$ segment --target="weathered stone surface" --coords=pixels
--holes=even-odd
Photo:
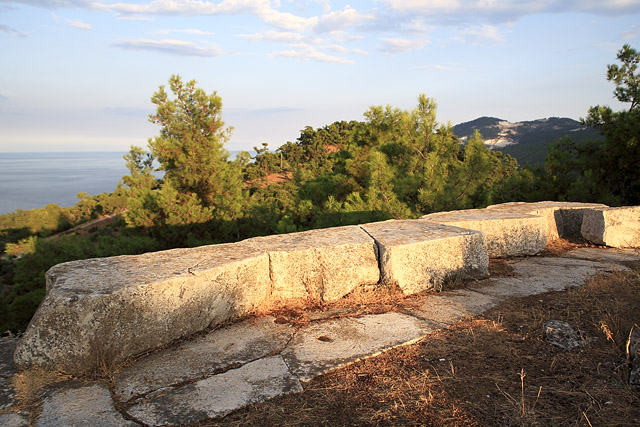
[[[581,285],[590,277],[598,272],[609,271],[622,267],[606,262],[602,262],[568,258],[550,257],[533,257],[521,259],[510,260],[509,264],[514,269],[514,277],[498,277],[472,284],[470,288],[474,291],[500,298],[526,296],[551,291],[557,291]]]
[[[114,379],[114,392],[117,399],[126,402],[137,396],[143,396],[160,389],[176,385],[185,382],[210,376],[221,371],[273,354],[279,353],[291,338],[295,330],[291,325],[275,323],[273,317],[268,316],[257,319],[252,319],[223,327],[191,341],[186,342],[175,348],[168,349],[151,355],[128,367]]]
[[[545,339],[554,345],[564,350],[570,351],[576,348],[582,347],[585,343],[579,330],[566,322],[557,320],[551,320],[544,323],[543,327],[543,331]]]
[[[480,231],[484,234],[485,241],[490,258],[534,255],[540,253],[547,245],[547,220],[541,216],[509,212],[496,209],[477,209],[435,213],[424,216],[420,219],[442,224]]]
[[[640,206],[632,207],[607,208],[591,209],[585,213],[581,229],[582,235],[585,239],[595,244],[619,248],[640,248]]]
[[[597,261],[616,263],[640,260],[640,249],[602,248],[604,247],[596,248],[585,247],[583,248],[578,248],[562,254],[561,257],[574,258]]]
[[[492,296],[470,290],[457,290],[441,295],[434,295],[426,298],[419,308],[415,309],[408,309],[407,312],[422,319],[426,320],[440,327],[446,327],[456,323],[463,318],[480,314],[496,305],[499,300]]]
[[[13,354],[15,350],[17,342],[17,338],[0,338],[0,410],[1,410],[11,407],[14,403],[15,391],[11,383],[11,377],[18,371],[13,361]]]
[[[132,355],[156,348],[209,327],[250,311],[268,298],[270,290],[268,255],[264,252],[240,243],[208,246],[189,249],[179,249],[133,256],[125,256],[69,262],[55,266],[47,272],[47,294],[18,345],[15,354],[16,363],[25,367],[39,365],[70,373],[82,373],[90,370],[102,359],[120,361]]]
[[[383,280],[387,282],[396,282],[404,293],[410,294],[441,286],[446,278],[458,275],[468,278],[476,278],[488,275],[488,256],[482,233],[481,232],[443,225],[421,220],[392,220],[362,225],[362,227],[377,243],[380,255],[380,268]]]
[[[29,418],[28,413],[22,411],[19,412],[11,412],[3,414],[0,414],[0,426],[7,427],[29,427]]]
[[[413,317],[397,313],[386,313],[378,315],[369,315],[358,318],[348,318],[336,319],[322,323],[314,323],[306,326],[299,331],[282,355],[293,374],[303,381],[307,381],[319,375],[397,346],[410,343],[421,338],[434,330],[432,326]]]
[[[15,350],[17,343],[18,339],[6,337],[7,338],[0,338],[0,376],[8,377],[16,373],[17,369],[13,359],[13,354]]]
[[[280,356],[273,356],[255,361],[236,369],[170,390],[166,393],[129,408],[127,413],[144,424],[153,426],[169,424],[173,425],[178,424],[195,423],[209,418],[222,417],[236,409],[283,394],[303,391],[299,381],[291,375],[286,365]]]
[[[11,383],[10,378],[6,377],[0,377],[0,411],[8,408],[14,405],[15,391]]]
[[[37,420],[36,426],[41,427],[77,426],[98,427],[136,426],[136,423],[126,420],[114,407],[110,392],[103,386],[99,384],[85,385],[81,383],[69,384],[64,387],[59,387],[49,392],[42,403],[42,411]]]
[[[498,210],[508,212],[528,214],[541,216],[545,218],[547,222],[547,238],[549,242],[560,238],[582,238],[580,232],[584,213],[590,209],[607,207],[607,205],[591,203],[565,202],[544,201],[531,203],[521,202],[513,202],[490,206],[486,209]]]
[[[359,285],[377,283],[380,276],[375,243],[363,230],[356,226],[346,226],[287,234],[261,237],[245,240],[246,244],[268,252],[270,261],[270,274],[272,282],[272,297],[278,299],[301,298],[315,298],[330,302],[335,301],[354,290]]]

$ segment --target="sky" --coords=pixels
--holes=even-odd
[[[438,103],[438,122],[456,124],[484,116],[498,117],[512,122],[550,117],[584,118],[590,105],[609,105],[616,111],[625,107],[613,98],[614,85],[606,80],[606,64],[616,63],[616,53],[625,43],[640,50],[640,0],[388,0],[360,1],[302,0],[0,0],[0,152],[65,151],[127,151],[131,145],[146,147],[148,139],[160,132],[147,118],[155,109],[150,96],[174,74],[196,82],[209,93],[216,92],[223,100],[222,119],[235,130],[226,147],[230,151],[247,150],[266,142],[272,150],[289,141],[295,141],[305,126],[318,128],[340,120],[362,120],[370,106],[386,105],[411,110],[422,92]]]

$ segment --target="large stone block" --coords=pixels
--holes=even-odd
[[[640,248],[640,206],[632,207],[606,208],[592,209],[584,213],[584,219],[581,230],[583,238],[595,244],[619,248]]]
[[[245,406],[286,394],[302,392],[303,389],[298,379],[292,375],[281,356],[276,355],[254,361],[236,369],[185,384],[181,387],[167,390],[157,396],[130,407],[127,412],[130,416],[147,426],[186,425],[198,425],[212,418],[223,417],[233,411]]]
[[[362,227],[378,244],[380,255],[380,267],[383,280],[387,282],[395,282],[405,294],[410,294],[441,286],[446,278],[456,276],[477,278],[488,275],[488,255],[482,232],[433,223],[421,220],[391,220],[387,221],[362,225]]]
[[[582,238],[580,232],[584,213],[590,209],[607,207],[607,205],[592,203],[564,202],[545,201],[532,203],[520,202],[513,202],[490,206],[486,209],[498,210],[508,212],[536,215],[544,217],[547,222],[547,238],[549,242],[561,238]]]
[[[159,347],[251,311],[267,299],[270,293],[269,262],[266,252],[240,243],[171,250],[134,256],[123,256],[68,262],[52,267],[47,274],[47,294],[18,345],[13,359],[22,367],[41,366],[75,374],[89,371],[104,361],[121,361],[133,355]]]
[[[246,240],[244,244],[266,251],[269,256],[273,298],[285,300],[291,298],[317,298],[327,302],[335,301],[354,290],[358,285],[378,283],[380,276],[375,241],[357,226],[346,226],[287,234],[253,238]]]
[[[421,219],[437,223],[481,231],[484,236],[490,258],[534,255],[540,252],[547,246],[547,220],[541,216],[487,209],[478,209],[476,210],[466,210],[436,213],[423,216]]]
[[[284,323],[276,323],[274,317],[267,316],[259,318],[252,318],[218,328],[205,335],[182,343],[178,346],[154,353],[126,368],[113,379],[113,391],[116,398],[122,402],[126,402],[154,394],[159,390],[166,389],[190,382],[196,378],[205,378],[281,351],[291,339],[295,332],[294,326]]]

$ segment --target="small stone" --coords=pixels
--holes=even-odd
[[[581,335],[579,330],[566,322],[557,320],[551,320],[544,323],[544,336],[550,343],[562,349],[569,351],[584,346],[584,340]]]

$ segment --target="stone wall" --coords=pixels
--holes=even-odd
[[[340,227],[249,239],[241,242],[126,256],[77,261],[57,265],[47,272],[47,294],[18,345],[14,357],[20,367],[40,366],[73,374],[82,374],[107,361],[119,362],[261,309],[296,298],[336,301],[359,287],[395,283],[406,295],[442,287],[450,277],[479,278],[488,276],[488,258],[533,255],[543,250],[548,240],[564,237],[576,238],[578,231],[595,243],[620,242],[638,246],[637,240],[615,239],[608,231],[620,229],[617,219],[624,215],[629,226],[621,230],[635,236],[639,229],[637,207],[614,211],[602,205],[559,202],[498,204],[485,209],[432,214],[417,220],[394,220],[356,226]]]

